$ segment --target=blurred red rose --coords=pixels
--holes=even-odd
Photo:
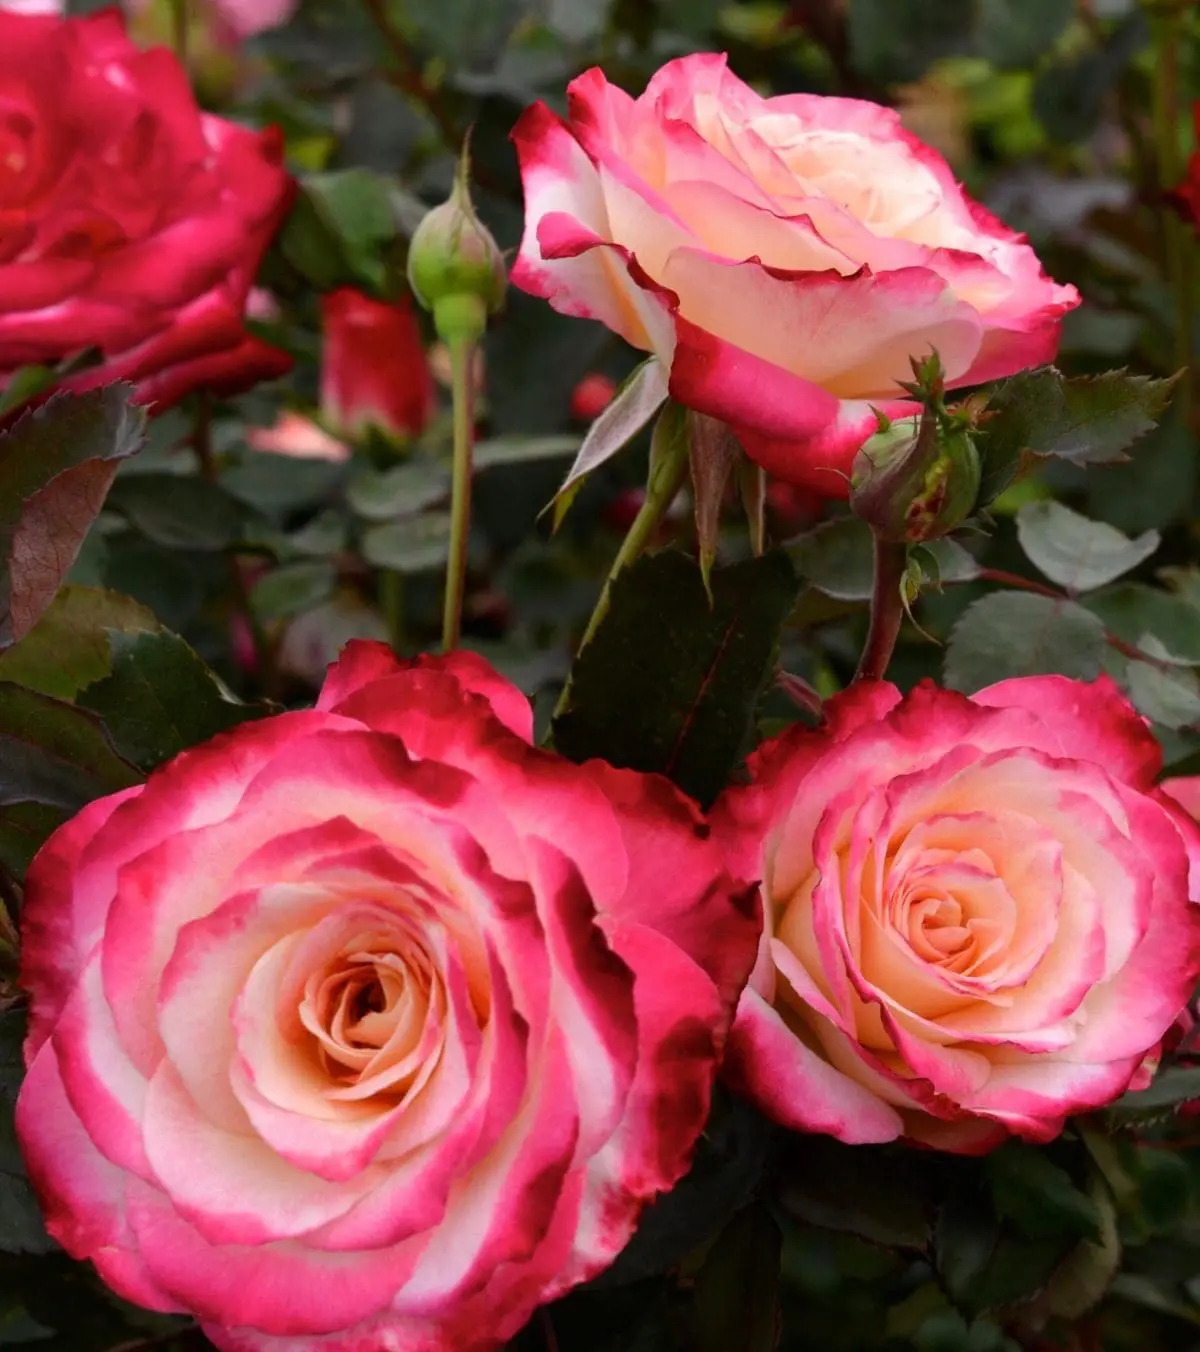
[[[80,19],[0,11],[0,387],[22,365],[57,365],[74,354],[94,348],[101,360],[61,382],[78,390],[125,378],[138,384],[138,401],[163,409],[200,385],[227,394],[287,371],[291,358],[247,332],[244,320],[247,299],[260,259],[288,207],[293,186],[282,162],[282,142],[277,130],[258,132],[200,111],[179,62],[167,49],[140,50],[129,40],[118,10],[107,9]]]
[[[392,437],[403,439],[419,436],[433,414],[434,386],[418,323],[407,296],[385,303],[350,288],[340,288],[322,297],[324,340],[321,380],[322,417],[335,435],[354,439],[372,426]]]
[[[1193,116],[1196,132],[1196,149],[1189,158],[1185,178],[1168,196],[1180,212],[1195,226],[1200,230],[1200,100],[1193,105]]]
[[[570,415],[573,420],[586,423],[593,422],[609,404],[616,392],[617,385],[610,377],[599,372],[590,372],[577,383],[572,392],[570,402]]]

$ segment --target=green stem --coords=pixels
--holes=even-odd
[[[907,547],[903,544],[889,543],[874,537],[874,572],[868,635],[854,680],[880,680],[884,678],[896,644],[904,617],[904,609],[901,586],[907,563]]]
[[[645,498],[612,564],[577,651],[576,658],[590,643],[610,609],[613,586],[621,573],[641,556],[682,485],[688,470],[688,439],[681,426],[679,436],[664,435],[660,455],[656,458],[653,452]],[[572,679],[569,673],[552,716],[556,718],[569,708],[572,690]]]
[[[188,63],[189,35],[189,0],[171,0],[172,26],[172,44],[176,55],[182,65],[186,68]]]
[[[450,547],[447,571],[443,619],[443,650],[449,652],[458,647],[461,639],[462,611],[465,590],[470,523],[474,421],[473,392],[471,375],[474,362],[475,343],[459,336],[449,343],[451,366],[453,410],[453,452]]]
[[[404,599],[404,579],[402,574],[393,570],[385,570],[380,577],[380,590],[390,646],[398,655],[403,652],[407,642]]]
[[[1148,4],[1154,43],[1153,115],[1158,187],[1163,194],[1177,187],[1183,175],[1183,161],[1180,144],[1179,53],[1182,43],[1182,13],[1175,3]],[[1194,282],[1194,260],[1187,225],[1164,197],[1159,208],[1168,285],[1174,298],[1174,367],[1183,372],[1179,383],[1178,406],[1185,426],[1191,427],[1194,396],[1193,389],[1191,325]]]

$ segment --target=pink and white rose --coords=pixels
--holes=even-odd
[[[471,653],[399,663],[382,643],[352,643],[330,671],[316,708],[248,724],[183,754],[134,789],[94,802],[52,837],[32,865],[25,899],[22,980],[32,999],[27,1074],[17,1109],[18,1134],[52,1234],[125,1297],[154,1309],[191,1311],[223,1352],[468,1352],[499,1347],[545,1301],[607,1266],[628,1240],[644,1204],[683,1174],[703,1124],[730,1017],[753,960],[760,922],[755,891],[731,881],[696,809],[664,780],[592,763],[579,767],[531,746],[527,700]]]
[[[729,1076],[773,1118],[794,1129],[823,1132],[852,1143],[908,1139],[963,1153],[983,1152],[1012,1134],[1039,1143],[1058,1135],[1068,1115],[1096,1108],[1145,1081],[1142,1069],[1191,997],[1200,971],[1200,829],[1155,785],[1162,755],[1147,726],[1113,685],[1043,677],[1004,681],[968,698],[924,683],[904,698],[890,683],[863,682],[829,702],[822,729],[794,728],[760,747],[751,760],[752,784],[729,789],[714,814],[734,868],[761,877],[766,924],[757,963],[730,1039]]]
[[[724,55],[705,53],[669,62],[635,101],[593,68],[571,83],[565,121],[540,102],[526,111],[513,131],[526,195],[525,231],[512,281],[567,314],[597,319],[662,362],[675,400],[732,425],[751,457],[776,477],[844,498],[853,455],[877,426],[875,407],[894,417],[910,412],[897,383],[911,378],[910,359],[939,351],[950,388],[1001,378],[1053,358],[1062,315],[1079,303],[1076,290],[1050,281],[1026,241],[968,198],[941,157],[902,128],[896,112],[865,101],[807,95],[763,98],[728,71]]]

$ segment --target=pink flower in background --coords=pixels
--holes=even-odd
[[[629,1239],[645,1203],[684,1173],[705,1120],[729,1022],[753,960],[760,923],[755,892],[732,880],[695,807],[664,780],[591,762],[579,767],[531,746],[532,710],[523,695],[470,652],[400,663],[382,643],[351,643],[329,673],[316,708],[245,724],[157,770],[145,784],[93,803],[48,840],[29,871],[23,909],[22,983],[31,996],[26,1078],[17,1108],[19,1138],[52,1235],[125,1297],[153,1309],[190,1311],[224,1352],[491,1352],[518,1330],[536,1306],[607,1267]]]
[[[287,24],[297,8],[298,0],[213,0],[214,7],[236,33],[243,38]]]
[[[1145,722],[1106,678],[1094,684],[1042,677],[1005,681],[968,698],[924,683],[906,697],[888,683],[860,683],[828,703],[825,727],[790,729],[751,756],[752,784],[729,789],[713,814],[735,870],[763,878],[765,925],[759,958],[731,1037],[728,1074],[771,1118],[798,1130],[825,1132],[851,1143],[907,1138],[954,1151],[980,1153],[1012,1134],[1040,1143],[1054,1138],[1069,1115],[1101,1107],[1146,1078],[1142,1069],[1193,994],[1200,968],[1200,831],[1155,784],[1162,755]]]
[[[300,459],[318,459],[337,463],[347,461],[351,455],[351,447],[332,437],[313,421],[293,411],[287,410],[281,412],[274,426],[247,429],[246,441],[252,449]]]
[[[351,288],[340,288],[322,297],[323,337],[321,376],[321,403],[323,419],[339,435],[353,440],[372,427],[400,440],[418,436],[427,424],[434,410],[434,386],[417,319],[407,295],[392,302],[381,302]]]
[[[804,95],[762,98],[727,70],[725,56],[703,53],[667,63],[635,101],[593,68],[571,83],[565,121],[540,102],[526,111],[514,130],[526,197],[525,233],[511,280],[566,314],[597,319],[660,361],[673,398],[731,425],[752,457],[777,478],[845,498],[853,455],[877,426],[874,407],[896,416],[908,412],[896,382],[911,379],[910,360],[938,349],[951,388],[998,378],[1049,361],[1056,352],[1061,316],[1079,302],[1075,288],[1051,282],[1025,240],[968,199],[941,157],[902,128],[896,112],[864,101]]]
[[[257,132],[200,111],[179,62],[166,49],[139,50],[127,37],[117,10],[104,10],[78,20],[0,12],[0,97],[6,109],[2,138],[5,247],[0,265],[0,384],[21,365],[55,365],[83,350],[96,349],[99,362],[62,382],[67,388],[86,389],[123,378],[137,384],[139,401],[163,409],[199,386],[228,394],[289,370],[291,357],[249,333],[243,321],[247,299],[260,259],[287,210],[293,188],[283,164],[282,139],[276,131]]]
[[[208,13],[215,22],[212,27],[218,32],[223,29],[232,43],[250,37],[260,32],[283,26],[291,19],[298,6],[298,0],[198,0],[200,11]],[[161,4],[163,0],[124,0],[124,7],[133,14],[143,14]],[[197,4],[197,0],[188,0],[192,4]]]

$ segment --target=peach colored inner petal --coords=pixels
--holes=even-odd
[[[958,1067],[978,1079],[977,1053],[994,1062],[1007,1038],[1018,1046],[1063,1046],[1080,1018],[1080,1001],[1136,936],[1136,882],[1123,807],[1100,771],[1018,750],[919,771],[872,790],[846,791],[829,802],[813,836],[810,871],[786,898],[772,891],[774,863],[786,842],[777,839],[768,848],[767,890],[777,924],[772,952],[780,979],[777,991],[782,1008],[818,1033],[828,1019],[889,1067],[902,1071],[884,1009],[897,1031],[951,1050],[974,1044],[973,1063]],[[831,958],[829,926],[833,926],[839,952]]]

